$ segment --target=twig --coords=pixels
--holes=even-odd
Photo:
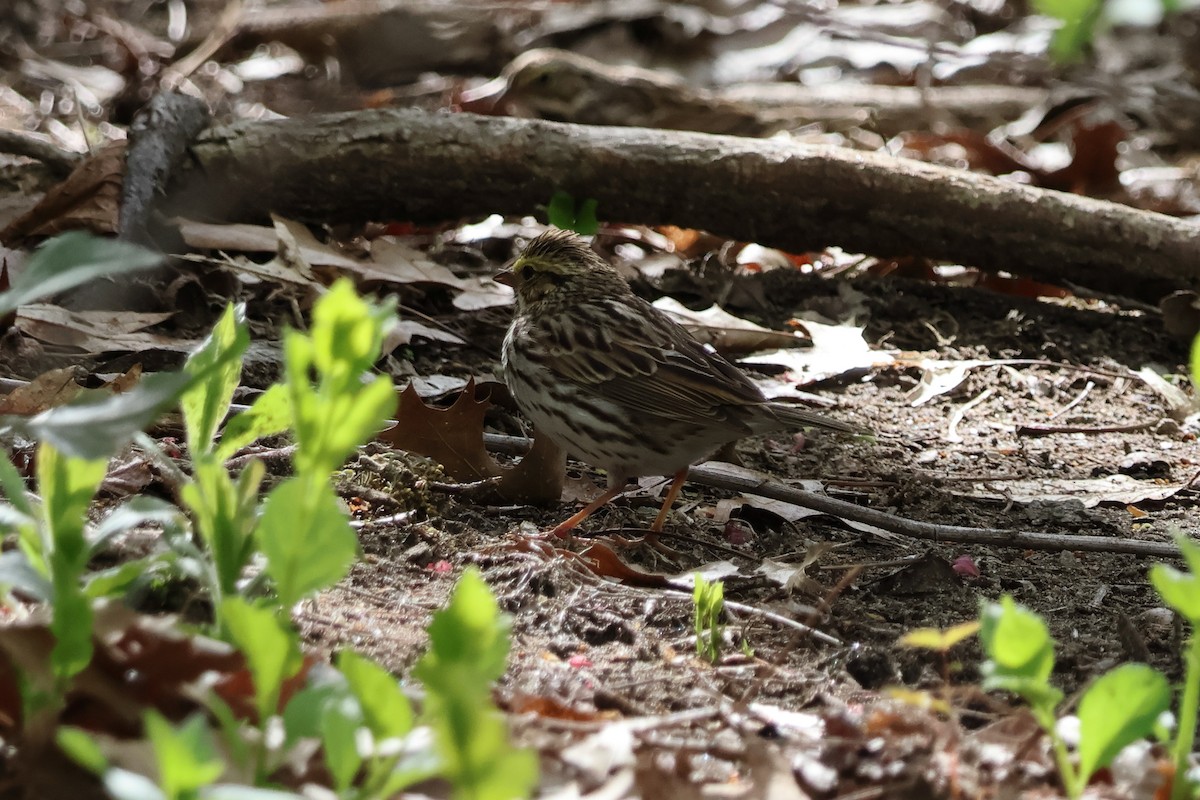
[[[40,161],[57,174],[64,176],[70,173],[81,160],[80,155],[58,147],[47,137],[27,132],[10,130],[0,130],[0,152],[28,157]]]
[[[964,441],[957,431],[957,426],[962,420],[966,413],[989,397],[994,392],[994,387],[989,387],[974,398],[968,402],[959,407],[953,414],[949,424],[946,436],[946,440],[955,443]]]
[[[805,635],[813,637],[831,645],[839,646],[843,643],[836,638],[810,626],[768,610],[728,600],[724,600],[724,605],[733,610],[766,619],[785,627],[793,629]],[[676,590],[667,590],[665,594],[678,596],[690,600],[691,594]]]
[[[688,479],[700,485],[740,492],[783,501],[841,518],[874,526],[886,531],[926,540],[1034,550],[1120,553],[1158,558],[1177,558],[1181,555],[1173,543],[1144,541],[1122,538],[1020,531],[1015,529],[978,528],[922,522],[901,517],[771,481],[732,465],[711,462],[690,468]],[[518,455],[529,448],[530,439],[485,433],[485,444],[498,452]]]
[[[1152,427],[1156,424],[1157,420],[1126,425],[1104,426],[1071,426],[1067,425],[1059,426],[1034,423],[1025,423],[1016,427],[1016,435],[1039,436],[1066,433],[1101,434],[1138,432]]]
[[[1050,418],[1055,419],[1079,405],[1090,393],[1095,386],[1094,381],[1088,380],[1083,389],[1072,401],[1065,406],[1054,413]]]

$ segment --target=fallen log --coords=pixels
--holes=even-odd
[[[408,110],[373,110],[281,120],[246,122],[206,131],[191,148],[191,167],[180,172],[163,203],[168,213],[226,221],[263,220],[269,212],[320,223],[378,220],[432,222],[497,214],[531,214],[560,189],[580,199],[595,198],[602,219],[693,227],[798,253],[834,246],[879,256],[917,256],[1027,275],[1046,282],[1084,286],[1150,301],[1179,288],[1200,289],[1200,224],[1099,200],[1031,187],[996,178],[879,154],[826,146],[662,130],[592,126]]]

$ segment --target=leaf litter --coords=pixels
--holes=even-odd
[[[863,580],[840,590],[820,576],[833,611],[821,623],[850,646],[818,645],[756,617],[741,621],[756,656],[729,653],[716,669],[690,662],[690,610],[684,598],[590,581],[564,559],[543,559],[535,549],[498,555],[493,545],[508,531],[546,528],[565,510],[509,504],[490,509],[471,499],[451,502],[445,514],[363,534],[363,547],[375,560],[358,566],[349,582],[297,614],[311,642],[324,648],[349,643],[381,654],[393,669],[404,670],[423,643],[424,610],[442,604],[453,577],[430,567],[481,559],[523,627],[501,694],[520,734],[543,745],[546,782],[621,795],[694,794],[700,784],[731,786],[773,796],[838,796],[919,786],[931,796],[953,796],[998,784],[1047,793],[1051,768],[1026,718],[1002,706],[973,729],[873,691],[889,683],[922,686],[933,664],[891,646],[904,631],[971,617],[978,599],[1011,590],[1044,612],[1068,653],[1061,675],[1070,690],[1085,682],[1099,660],[1125,657],[1108,629],[1119,612],[1152,613],[1154,600],[1143,586],[1144,561],[1093,554],[1044,554],[973,548],[976,577],[962,581],[954,569],[903,575],[916,594],[892,597],[900,583]],[[778,390],[803,380],[846,415],[882,431],[876,441],[847,443],[820,436],[746,443],[739,455],[762,472],[798,481],[816,475],[864,481],[871,504],[916,517],[978,525],[1023,523],[1041,529],[1157,536],[1171,522],[1192,530],[1190,476],[1198,462],[1194,426],[1167,393],[1134,385],[1087,393],[1048,366],[1030,363],[1008,371],[961,368],[963,363],[1024,356],[1133,372],[1154,360],[1173,368],[1186,360],[1180,346],[1155,332],[1152,319],[1124,320],[1100,312],[1023,304],[1048,288],[988,283],[1006,295],[965,294],[900,276],[873,286],[849,267],[870,314],[846,316],[825,364],[792,346],[760,358],[764,369],[784,367]],[[694,80],[718,85],[748,77],[822,83],[849,77],[868,87],[885,73],[911,82],[926,67],[936,80],[1037,81],[1049,30],[1019,26],[981,5],[962,18],[935,4],[915,2],[888,8],[805,9],[772,5],[737,13],[673,4],[552,4],[505,31],[648,67],[673,59]],[[495,353],[509,296],[472,270],[451,271],[425,254],[428,241],[375,240],[341,249],[293,222],[276,220],[276,227],[256,226],[254,247],[233,247],[234,230],[211,231],[212,243],[194,248],[275,256],[266,268],[240,256],[225,266],[244,277],[270,332],[280,285],[320,292],[331,274],[352,273],[364,284],[447,289],[452,310],[471,310],[488,324],[463,326],[467,339]],[[1120,173],[1134,187],[1165,165],[1136,138],[1113,145],[1115,129],[1091,119],[1055,126],[1070,103],[1037,107],[1015,157],[983,136],[903,137],[911,154],[1015,170],[1073,191],[1098,191]],[[754,576],[765,555],[794,564],[796,523],[836,544],[828,566],[875,562],[912,544],[833,526],[777,506],[736,562],[742,577]],[[423,397],[439,396],[495,366],[430,342],[434,326],[410,322],[405,360]],[[85,105],[102,103],[134,75],[113,61],[84,72],[42,59],[40,73],[14,76],[11,93],[36,98],[49,80],[50,102],[76,94]],[[715,536],[698,513],[674,514],[671,529],[695,539],[673,565],[636,551],[604,556],[613,571],[634,563],[645,581],[711,563]],[[225,99],[241,71],[238,103],[272,110],[303,106],[252,75],[244,57],[192,75],[194,89]],[[37,212],[32,225],[55,225],[60,212],[87,224],[116,224],[108,169],[96,170],[74,210]],[[749,278],[764,303],[750,312],[775,336],[826,289],[788,276],[803,298],[793,302]],[[1123,433],[1018,435],[1022,420],[1050,418],[1080,397],[1061,422],[1098,431],[1148,417],[1176,422]],[[886,144],[869,122],[792,133],[793,137],[877,149]],[[730,585],[758,606],[795,616],[795,601],[740,579],[725,567]],[[596,522],[602,530],[644,527],[651,510],[635,495]],[[1133,201],[1194,214],[1194,201],[1175,179]],[[1130,797],[1135,776],[1152,771],[1155,757],[1144,753],[1094,792]],[[1167,463],[1168,479],[1115,474],[1131,451]],[[54,138],[82,152],[85,136],[59,105],[47,126]],[[554,729],[555,706],[597,721],[593,730]],[[1146,629],[1150,658],[1170,667],[1170,636]],[[448,62],[468,64],[478,53],[452,36],[443,49]],[[700,37],[718,56],[710,61],[670,53]],[[949,341],[923,325],[936,311],[957,322]],[[956,441],[946,441],[947,420],[965,407],[956,391],[979,401],[959,419]],[[942,543],[927,563],[958,564],[964,548]],[[517,433],[503,407],[478,422]],[[155,65],[173,57],[166,38],[142,55]],[[681,508],[710,505],[709,494],[690,487]],[[925,373],[933,376],[915,408],[909,395]],[[335,52],[353,64],[343,33],[334,32]],[[504,60],[497,54],[477,68],[495,76]],[[176,342],[192,335],[163,320]],[[675,771],[640,768],[670,758]],[[1092,602],[1111,587],[1121,602]],[[1139,516],[1121,505],[1127,500],[1145,505]],[[479,247],[507,244],[509,231]],[[423,310],[451,314],[434,299]],[[1153,131],[1170,141],[1183,129]],[[23,113],[32,120],[39,103],[26,103]],[[70,16],[46,20],[49,30]]]

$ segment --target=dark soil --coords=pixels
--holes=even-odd
[[[1045,617],[1058,644],[1054,681],[1070,696],[1101,672],[1122,661],[1145,660],[1178,679],[1179,634],[1146,581],[1148,559],[1103,553],[1047,552],[918,541],[895,535],[863,534],[828,516],[792,522],[744,505],[729,524],[712,519],[726,493],[688,486],[663,540],[678,554],[669,558],[646,546],[621,549],[621,558],[648,571],[676,576],[731,558],[741,574],[726,578],[726,599],[812,625],[840,643],[829,644],[755,613],[729,612],[729,647],[715,667],[694,657],[691,598],[685,593],[630,587],[597,577],[565,554],[531,547],[523,536],[561,520],[579,506],[482,508],[445,495],[407,524],[366,525],[361,538],[368,557],[342,586],[321,597],[301,615],[310,641],[330,648],[347,645],[368,651],[396,670],[405,670],[421,653],[425,627],[466,565],[477,564],[513,619],[513,651],[501,694],[523,740],[543,752],[544,789],[574,780],[586,792],[613,779],[610,772],[575,762],[566,748],[622,720],[635,732],[628,768],[637,775],[636,792],[724,784],[774,772],[766,740],[778,740],[802,786],[814,797],[841,797],[867,786],[867,796],[969,796],[998,785],[1054,792],[1052,770],[1027,718],[976,691],[981,654],[974,638],[956,648],[952,665],[896,642],[914,628],[951,626],[977,616],[980,604],[1008,593]],[[1133,374],[1147,364],[1182,374],[1187,346],[1164,335],[1155,312],[1121,310],[1119,302],[1048,302],[899,279],[854,281],[870,309],[867,340],[901,352],[896,366],[812,390],[837,403],[832,413],[875,430],[874,441],[817,433],[743,441],[738,450],[745,465],[786,481],[819,478],[833,494],[913,520],[1169,542],[1175,529],[1195,534],[1195,492],[1184,488],[1165,500],[1085,503],[1036,494],[1037,482],[1089,479],[1124,473],[1148,488],[1187,483],[1200,462],[1200,447],[1186,425],[1173,420],[1166,400]],[[978,366],[957,390],[915,407],[908,401],[924,359],[1021,359],[1040,362]],[[584,536],[620,538],[651,523],[661,486],[617,501],[584,524]],[[778,320],[827,304],[834,284],[784,271],[768,277]],[[792,594],[761,575],[763,559],[798,564],[813,547],[833,545],[807,572],[811,583]],[[886,699],[886,688],[929,689],[952,700],[953,719]],[[1033,436],[1018,430],[1029,422],[1106,430]],[[1009,749],[1003,764],[988,761],[988,741],[1003,741]],[[483,317],[495,327],[475,341],[499,343],[504,318]],[[602,486],[602,477],[573,462],[572,474]],[[496,364],[478,362],[466,374],[488,373]]]

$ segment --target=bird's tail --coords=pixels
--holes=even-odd
[[[764,405],[770,416],[779,424],[769,426],[776,430],[783,430],[802,427],[817,427],[847,433],[862,435],[872,435],[872,431],[852,424],[833,419],[827,416],[796,406],[784,403],[770,402]]]

